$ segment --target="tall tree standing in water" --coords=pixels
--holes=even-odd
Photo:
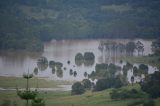
[[[152,42],[152,49],[156,55],[160,55],[160,38],[157,40]]]
[[[126,51],[128,55],[129,56],[133,56],[133,54],[136,48],[136,46],[134,42],[128,42],[126,45]]]
[[[138,56],[140,56],[140,51],[142,56],[143,56],[144,48],[144,46],[142,42],[138,41],[137,40],[136,47],[136,48],[138,52]]]

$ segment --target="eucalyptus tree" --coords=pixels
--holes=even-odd
[[[104,42],[102,40],[99,44],[98,48],[102,53],[104,49]]]
[[[126,45],[126,51],[129,56],[133,56],[133,54],[136,48],[136,44],[133,42],[128,42]]]
[[[152,50],[156,55],[160,55],[160,38],[152,42]]]
[[[116,46],[118,46],[118,50],[120,53],[120,55],[124,55],[126,48],[124,44],[120,43]]]
[[[136,47],[136,48],[138,52],[138,57],[140,54],[141,51],[142,56],[144,51],[144,46],[142,42],[138,41],[137,40]]]

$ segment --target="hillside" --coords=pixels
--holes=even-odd
[[[42,41],[47,41],[53,39],[69,39],[102,38],[154,38],[159,37],[160,29],[160,9],[159,4],[160,6],[160,0],[99,0],[33,0],[4,0],[0,2],[0,49],[26,49],[30,51],[43,51],[43,46]]]
[[[93,92],[89,91],[82,95],[79,95],[71,96],[69,91],[67,92],[56,92],[52,91],[40,92],[40,97],[44,97],[46,104],[46,106],[107,106],[105,105],[110,106],[142,106],[142,104],[138,104],[139,102],[137,101],[147,101],[148,99],[146,94],[143,94],[146,96],[142,98],[133,99],[117,100],[115,100],[111,99],[110,94],[112,90],[113,89],[110,89],[106,90],[98,92]],[[14,103],[21,106],[25,104],[25,101],[22,101],[17,95],[15,91],[2,91],[4,92],[0,92],[1,96],[2,95],[0,98],[0,104],[5,104],[7,101],[7,104],[12,104]],[[139,92],[140,90],[140,89],[138,85],[133,85],[135,86],[126,86],[120,89],[126,90],[124,89],[131,89],[133,88],[138,90]],[[158,99],[154,99],[156,105],[154,106],[159,106],[160,101],[159,103],[160,98],[156,98]]]

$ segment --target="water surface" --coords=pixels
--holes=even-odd
[[[29,54],[22,52],[18,51],[6,52],[0,52],[0,75],[3,76],[20,76],[25,72],[29,71],[30,73],[33,72],[34,68],[37,67],[37,59],[41,57],[42,56],[46,57],[49,61],[54,60],[54,61],[63,63],[63,68],[66,67],[66,70],[63,70],[63,74],[60,78],[56,74],[52,74],[52,69],[48,67],[44,70],[38,72],[38,76],[45,77],[50,79],[59,80],[81,80],[85,78],[84,76],[84,72],[86,72],[89,74],[96,69],[95,68],[96,63],[112,63],[119,64],[119,60],[113,57],[118,57],[118,54],[110,56],[109,57],[107,51],[100,51],[98,48],[100,43],[103,42],[109,42],[124,43],[124,44],[130,41],[135,41],[133,42],[141,41],[144,45],[144,55],[147,55],[152,53],[151,46],[152,40],[135,39],[135,40],[122,39],[110,40],[112,39],[107,40],[103,39],[104,40],[61,40],[59,41],[53,40],[50,42],[45,43],[44,52],[41,54]],[[75,55],[79,52],[83,54],[86,52],[93,52],[95,56],[95,61],[93,65],[91,66],[87,66],[83,65],[78,67],[75,63]],[[70,69],[77,72],[77,76],[70,75],[69,72]],[[149,72],[151,73],[155,71],[154,67],[149,66]],[[128,80],[132,74],[132,72],[130,72],[128,76]],[[137,56],[137,52],[135,51],[133,56]],[[69,64],[66,62],[68,61],[72,62]]]

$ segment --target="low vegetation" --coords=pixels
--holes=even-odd
[[[26,86],[26,80],[21,77],[8,77],[0,76],[0,87],[5,88],[14,88],[18,87],[21,88],[25,88]],[[40,88],[53,88],[58,86],[56,85],[61,85],[66,84],[64,85],[68,84],[72,84],[72,82],[66,81],[55,81],[45,80],[45,78],[38,78],[38,87]],[[30,79],[30,85],[28,85],[32,88],[33,88],[37,87],[37,77],[33,77],[35,78]]]
[[[141,82],[141,87],[143,91],[148,93],[152,98],[156,98],[160,97],[160,72],[158,71],[156,71],[156,72],[152,74],[147,76],[143,82]]]
[[[44,98],[46,105],[47,106],[98,106],[96,105],[101,106],[129,106],[129,104],[137,104],[135,103],[143,100],[141,99],[134,99],[116,100],[111,99],[110,93],[111,93],[113,89],[109,89],[107,90],[106,90],[98,92],[94,92],[88,91],[81,95],[71,95],[71,92],[51,92],[53,91],[40,92],[40,97],[44,97]],[[12,106],[13,104],[17,104],[19,106],[23,106],[25,103],[25,101],[21,101],[19,97],[17,96],[16,92],[12,91],[0,91],[0,105],[6,103],[5,100],[9,104],[11,104],[7,106]],[[128,90],[135,89],[139,92],[140,88],[141,87],[137,84],[136,84],[132,86],[130,85],[121,88],[122,90],[124,89]],[[155,99],[154,98],[155,106],[159,106],[159,99]],[[148,99],[143,98],[147,101]],[[134,106],[136,105],[131,105]]]

